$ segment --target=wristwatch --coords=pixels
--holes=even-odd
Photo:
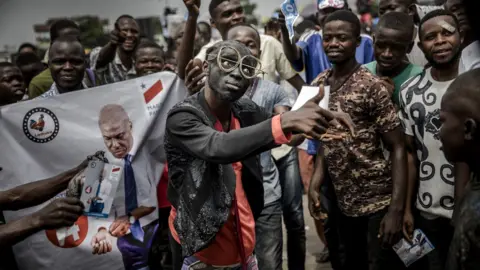
[[[130,225],[131,224],[135,223],[136,220],[134,216],[129,213],[128,215]]]

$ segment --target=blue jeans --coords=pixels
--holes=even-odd
[[[305,270],[306,242],[305,224],[303,210],[303,188],[298,161],[298,153],[296,148],[292,148],[292,150],[284,157],[275,162],[279,172],[280,183],[282,188],[282,199],[283,217],[287,232],[287,243],[288,265],[288,269],[293,270]]]
[[[282,230],[282,205],[280,200],[278,200],[265,206],[260,216],[256,221],[255,227],[256,233],[256,241],[255,252],[258,262],[258,268],[262,270],[282,270],[283,241]]]

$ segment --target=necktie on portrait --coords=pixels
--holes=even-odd
[[[128,214],[130,213],[138,207],[137,195],[136,184],[134,173],[131,161],[131,155],[127,155],[124,159],[125,163],[124,162],[125,194],[125,202]],[[144,238],[144,233],[141,227],[139,220],[137,220],[131,225],[130,230],[134,238],[142,242]]]

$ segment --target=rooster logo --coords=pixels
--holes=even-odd
[[[44,116],[42,113],[37,121],[36,121],[32,119],[30,121],[30,128],[35,130],[42,131],[44,131],[43,130],[45,126]]]

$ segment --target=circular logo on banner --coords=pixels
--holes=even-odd
[[[46,230],[46,235],[49,241],[54,245],[61,248],[73,248],[79,246],[85,239],[87,235],[88,231],[88,216],[80,216],[78,220],[75,222],[73,226],[66,228],[62,228],[55,230]]]
[[[36,143],[45,143],[49,142],[55,138],[58,134],[60,126],[58,119],[53,112],[45,108],[40,107],[30,110],[25,116],[23,122],[23,130],[28,139]]]
[[[296,11],[295,10],[295,8],[289,3],[284,6],[286,11],[291,13],[292,12]]]

